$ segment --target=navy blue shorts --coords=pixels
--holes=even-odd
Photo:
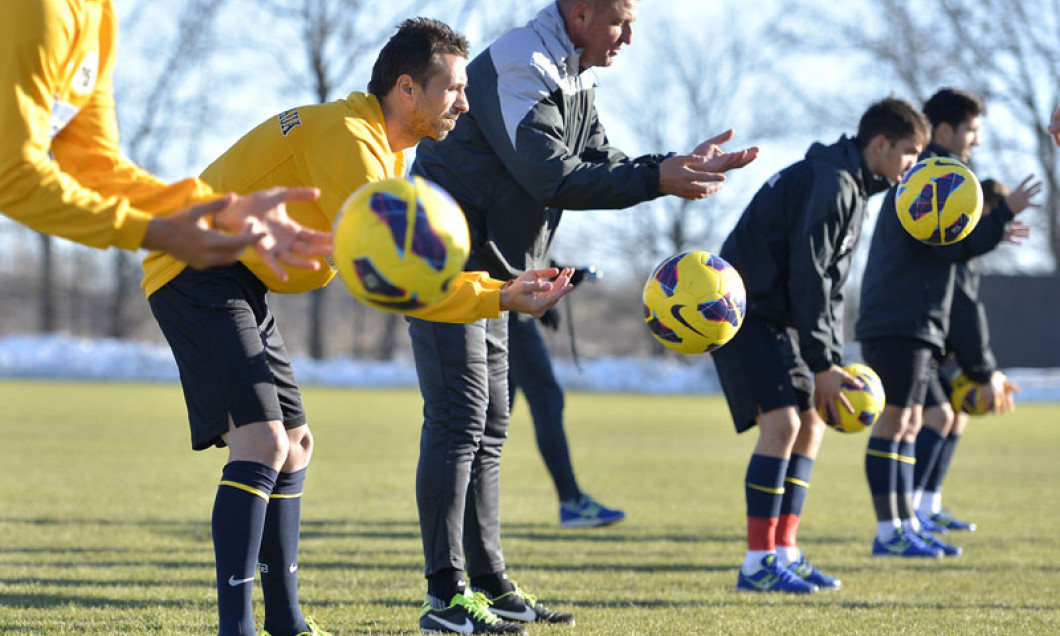
[[[812,374],[800,354],[797,334],[794,329],[780,327],[761,321],[746,320],[731,342],[711,353],[736,431],[741,433],[755,426],[758,415],[780,408],[793,407],[801,412],[811,408],[814,383]]]
[[[199,450],[224,444],[221,436],[227,432],[229,417],[236,426],[262,421],[280,421],[289,429],[304,425],[306,418],[299,391],[284,343],[266,301],[266,287],[241,263],[200,271],[188,268],[149,297],[150,307],[173,353],[178,366],[188,412],[193,448]]]
[[[952,395],[952,381],[955,365],[944,360],[939,363],[940,368],[935,375],[935,381],[931,384],[925,397],[924,408],[927,409],[949,402]]]
[[[862,356],[866,364],[878,374],[882,382],[886,396],[886,404],[905,409],[918,405],[925,405],[929,392],[936,405],[946,398],[938,379],[938,366],[935,347],[925,342],[913,338],[898,337],[862,341]]]

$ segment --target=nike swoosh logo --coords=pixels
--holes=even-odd
[[[525,622],[533,622],[537,619],[537,615],[535,611],[526,605],[521,612],[515,612],[502,610],[491,606],[490,611],[504,619]]]
[[[252,582],[255,578],[253,576],[248,578],[242,579],[236,579],[232,574],[228,580],[228,584],[232,587],[237,587],[244,584]]]
[[[297,563],[291,563],[289,567],[289,572],[293,574],[294,573],[298,570],[298,566]]]
[[[677,320],[686,328],[698,335],[703,336],[703,334],[687,322],[679,312],[685,307],[682,305],[673,305],[671,308],[671,315]]]
[[[437,623],[450,630],[456,633],[469,634],[474,633],[474,627],[470,619],[465,616],[463,624],[456,624],[437,616],[430,616],[430,618]]]

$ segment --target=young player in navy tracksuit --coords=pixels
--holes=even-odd
[[[811,567],[796,545],[796,535],[813,465],[825,427],[814,404],[835,413],[841,382],[853,380],[841,369],[843,288],[860,236],[868,197],[884,190],[912,166],[928,138],[929,126],[918,109],[903,100],[888,98],[874,104],[862,115],[856,138],[842,137],[832,145],[813,144],[804,159],[777,173],[759,190],[719,252],[740,272],[747,290],[747,319],[733,340],[712,354],[737,432],[758,426],[759,438],[746,472],[747,554],[737,578],[737,589],[755,591],[814,592],[821,588],[838,588],[841,582]]]
[[[855,329],[866,363],[876,371],[884,385],[887,405],[873,428],[866,452],[865,468],[877,521],[877,530],[871,553],[877,556],[930,557],[960,555],[960,548],[946,544],[921,528],[912,504],[915,458],[915,439],[921,426],[923,407],[929,391],[935,393],[934,399],[948,409],[937,375],[936,355],[944,346],[949,324],[957,264],[993,249],[1002,238],[1014,211],[1003,207],[982,218],[974,230],[963,240],[948,246],[932,246],[916,240],[902,228],[896,215],[893,188],[887,195],[877,221],[862,285],[860,315]],[[954,158],[966,163],[978,141],[980,117],[986,110],[975,94],[946,88],[939,91],[925,103],[924,112],[932,124],[932,141],[921,158],[940,156]]]

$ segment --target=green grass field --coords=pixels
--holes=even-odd
[[[966,549],[963,557],[924,564],[868,557],[874,524],[862,469],[865,436],[828,435],[818,463],[801,533],[802,544],[817,566],[844,579],[844,589],[807,598],[739,594],[732,589],[744,548],[743,476],[754,435],[736,437],[719,398],[570,394],[567,426],[582,487],[628,513],[626,522],[603,530],[560,530],[553,488],[538,457],[525,404],[517,405],[503,470],[505,551],[512,577],[556,607],[577,612],[577,628],[532,628],[533,634],[979,634],[1060,633],[1060,508],[1052,500],[1060,475],[1060,406],[1022,404],[1014,415],[974,420],[960,448],[946,488],[946,505],[979,523],[979,532],[953,538]],[[180,389],[174,386],[0,382],[2,458],[0,481],[0,634],[210,634],[215,628],[212,551],[208,519],[224,452],[191,453]],[[318,445],[306,490],[300,576],[304,609],[334,634],[408,634],[418,632],[418,612],[425,588],[414,498],[420,404],[417,392],[308,389],[305,398]]]

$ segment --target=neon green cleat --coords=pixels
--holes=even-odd
[[[309,631],[304,631],[297,634],[294,636],[332,636],[330,633],[320,629],[312,617],[306,616],[305,621]],[[271,636],[268,631],[263,631],[263,636]]]

